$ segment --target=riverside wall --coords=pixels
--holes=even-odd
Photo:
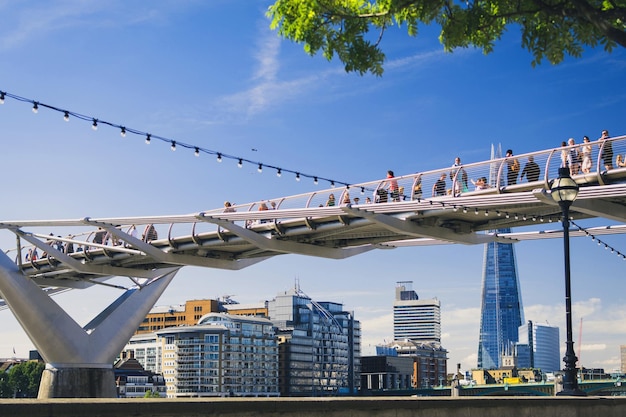
[[[130,417],[311,417],[315,416],[332,417],[501,417],[505,416],[528,417],[626,417],[626,397],[486,397],[481,398],[383,397],[348,397],[342,398],[253,398],[133,399],[50,399],[46,400],[26,399],[17,400],[7,399],[0,400],[0,417]]]

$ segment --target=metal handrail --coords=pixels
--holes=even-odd
[[[464,197],[486,194],[501,194],[541,188],[549,189],[551,178],[556,178],[561,161],[555,155],[573,148],[580,149],[583,143],[533,152],[513,156],[520,162],[520,169],[517,174],[518,180],[523,167],[531,156],[540,167],[540,175],[536,181],[521,180],[514,185],[507,184],[505,170],[507,158],[503,157],[495,159],[393,177],[400,191],[399,202],[437,200],[439,196],[433,196],[431,191],[436,181],[444,172],[451,181],[452,187],[446,187],[446,198],[458,198],[461,205]],[[234,219],[239,222],[243,219],[262,219],[268,212],[256,213],[259,205],[264,202],[271,207],[271,201],[276,202],[276,209],[290,217],[282,217],[271,216],[274,222],[264,223],[264,227],[271,227],[275,229],[282,219],[292,218],[298,214],[310,221],[321,215],[325,216],[326,209],[320,213],[317,207],[324,206],[330,194],[336,194],[335,206],[344,206],[343,199],[346,194],[356,191],[360,199],[357,205],[367,205],[362,195],[370,192],[371,204],[378,204],[375,199],[377,191],[383,189],[389,178],[337,188],[324,189],[291,196],[263,200],[232,206],[235,212],[225,215],[223,208],[205,211],[202,215]],[[613,156],[626,154],[626,135],[603,140],[598,140],[585,144],[593,148],[592,158],[593,162],[591,173],[574,173],[573,178],[582,186],[593,184],[606,185],[611,183],[611,172],[622,173],[626,168],[614,166],[612,170],[602,170],[603,166],[602,156],[607,142],[612,144]],[[150,225],[161,228],[167,224],[168,230],[158,236],[166,236],[171,247],[173,243],[173,229],[177,223],[192,224],[191,239],[197,244],[201,244],[196,227],[196,220],[190,221],[188,216],[155,216],[123,219],[119,222],[111,221],[123,228],[133,224],[138,227]],[[81,234],[74,234],[74,239],[57,239],[63,241],[71,241],[84,247],[84,256],[91,259],[96,249],[122,251],[126,247],[100,248],[90,242],[94,231]],[[458,181],[458,175],[465,173],[468,182],[479,177],[487,177],[490,187],[484,190],[469,190],[469,184],[455,192],[455,185]],[[26,227],[54,223],[55,226],[77,226],[76,221],[39,222],[35,221],[25,221],[17,227]],[[22,245],[17,252],[23,254],[28,245]],[[87,236],[84,242],[75,238],[82,235]],[[421,184],[421,192],[415,192],[415,187]],[[28,263],[36,268],[37,261]],[[455,170],[455,174],[450,178],[450,170]],[[390,198],[386,204],[395,204]],[[237,212],[245,215],[241,219]],[[350,204],[355,205],[353,196]]]

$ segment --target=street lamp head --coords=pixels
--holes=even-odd
[[[559,168],[559,176],[553,183],[551,187],[551,197],[559,204],[563,203],[567,204],[573,202],[577,198],[579,187],[575,181],[570,176],[569,168],[565,167],[566,168]]]

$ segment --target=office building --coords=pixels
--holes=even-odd
[[[395,300],[393,304],[394,336],[394,340],[409,340],[417,342],[432,343],[440,344],[441,340],[441,328],[440,301],[436,299],[430,299],[420,300],[417,294],[412,288],[412,281],[399,281],[396,286]]]
[[[126,351],[134,351],[134,355],[143,367],[152,356],[147,354],[149,348],[154,353],[157,362],[161,362],[161,368],[167,389],[167,398],[194,397],[227,396],[265,397],[278,396],[278,350],[273,325],[269,320],[262,318],[230,315],[223,313],[210,313],[201,317],[197,325],[172,327],[159,330],[153,335],[142,334],[134,336],[126,347]],[[136,356],[141,350],[145,354]]]
[[[268,302],[268,313],[271,321],[276,326],[279,343],[280,395],[285,396],[328,396],[343,393],[356,393],[360,382],[360,322],[354,319],[353,313],[344,311],[342,304],[331,302],[316,302],[296,288],[279,294]]]
[[[533,352],[529,344],[525,343],[518,342],[515,346],[515,352],[514,352],[516,359],[516,366],[520,368],[532,368],[534,360],[533,357]],[[524,340],[523,339],[520,334],[520,340]]]
[[[518,328],[523,324],[523,309],[513,245],[509,243],[492,242],[485,244],[483,270],[481,306],[481,314],[477,368],[482,369],[497,369],[502,366],[501,355],[508,353],[518,341]],[[499,233],[508,233],[511,229],[500,229]]]
[[[399,381],[384,381],[385,378],[391,378],[396,372],[393,368],[384,371],[379,366],[383,363],[381,359],[368,359],[368,367],[362,364],[362,378],[368,385],[362,388],[371,390],[387,387],[410,387],[415,389],[420,388],[430,388],[447,383],[447,350],[441,347],[439,343],[430,343],[407,340],[396,340],[385,345],[377,346],[377,356],[407,358],[412,361],[411,380],[411,385],[407,386],[406,379]],[[376,382],[376,377],[382,381],[382,385]],[[395,363],[391,359],[386,363],[390,364]],[[372,369],[372,364],[379,367]],[[388,376],[382,376],[382,371]],[[403,370],[402,375],[407,375]]]
[[[156,306],[148,313],[135,333],[140,334],[150,333],[170,327],[183,326],[191,326],[197,324],[199,319],[205,314],[212,312],[219,312],[224,310],[220,307],[222,302],[218,300],[203,299],[201,300],[190,300],[181,305]]]
[[[518,329],[524,321],[523,308],[513,245],[508,243],[492,242],[485,244],[484,252],[482,284],[481,311],[477,367],[481,369],[498,369],[502,367],[501,357],[510,353],[513,349],[518,340]],[[494,163],[489,174],[489,181],[492,185],[496,183],[498,173],[505,175],[499,170],[500,164]],[[502,153],[500,145],[495,150],[492,144],[491,159],[501,158]],[[510,229],[498,229],[498,233],[509,233]]]
[[[626,345],[620,345],[621,368],[621,372],[622,374],[626,374]]]
[[[122,353],[122,358],[126,351],[133,356],[141,365],[145,370],[157,374],[162,374],[162,344],[156,333],[142,333],[140,334],[135,334],[129,341],[126,346],[125,352]]]
[[[417,367],[414,358],[408,357],[386,356],[370,356],[362,357],[361,366],[361,393],[370,394],[377,392],[399,390],[408,390],[417,388]]]
[[[549,373],[557,371],[561,369],[560,347],[559,336],[559,328],[545,324],[528,321],[527,323],[519,327],[518,362],[520,367],[526,367],[538,369],[545,373]],[[528,346],[529,356],[529,362],[521,362],[520,350],[524,351],[523,345]]]

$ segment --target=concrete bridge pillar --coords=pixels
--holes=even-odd
[[[154,277],[136,287],[129,289],[85,326],[81,327],[32,280],[20,272],[16,264],[3,253],[0,253],[0,292],[7,304],[46,362],[46,366],[40,386],[38,398],[109,398],[117,396],[112,366],[115,359],[178,271],[179,267],[154,271]]]
[[[104,368],[70,367],[55,367],[48,364],[43,372],[38,394],[38,399],[59,398],[117,398],[117,392],[112,365]]]

